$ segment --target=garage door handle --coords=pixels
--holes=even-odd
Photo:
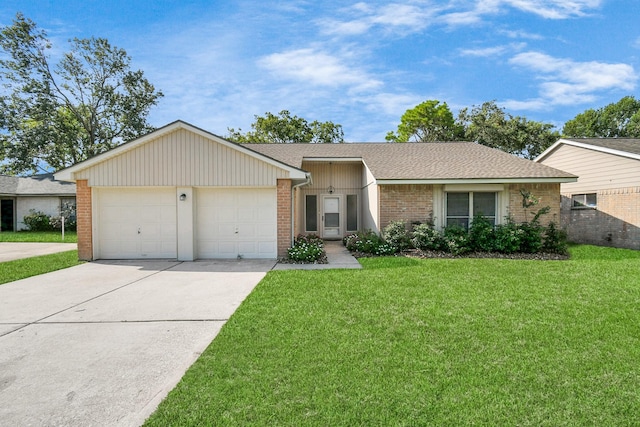
[[[142,228],[138,227],[137,232],[137,234],[141,234],[141,229]]]

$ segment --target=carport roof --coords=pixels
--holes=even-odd
[[[512,182],[569,182],[578,179],[575,175],[491,148],[470,142],[449,142],[447,143],[355,143],[333,144],[245,144],[248,148],[298,168],[303,168],[303,162],[318,160],[331,161],[361,159],[378,181],[414,181],[443,182],[465,180]]]

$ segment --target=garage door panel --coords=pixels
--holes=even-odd
[[[199,189],[197,195],[197,250],[199,258],[234,258],[239,255],[245,258],[275,258],[277,254],[277,202],[275,189]]]
[[[177,258],[177,233],[175,188],[154,188],[120,189],[103,188],[97,190],[98,196],[99,227],[98,232],[98,257],[105,259],[173,258]]]

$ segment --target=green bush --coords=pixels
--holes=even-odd
[[[520,247],[520,242],[523,232],[519,226],[510,219],[508,218],[506,224],[498,225],[495,230],[495,251],[508,254],[518,252]]]
[[[562,254],[566,254],[568,252],[567,239],[567,234],[565,230],[559,229],[554,222],[550,222],[546,228],[544,232],[544,238],[542,246],[542,250],[546,252]]]
[[[383,230],[382,237],[388,245],[395,249],[395,252],[399,252],[408,249],[411,245],[410,236],[406,228],[406,223],[403,221],[391,221]]]
[[[62,226],[62,217],[64,217],[65,230],[71,231],[75,231],[77,228],[76,210],[74,205],[70,204],[65,204],[61,209],[60,216],[50,217],[50,223],[53,229],[57,230],[61,230]]]
[[[294,241],[294,245],[288,249],[287,253],[290,260],[298,262],[307,262],[311,263],[319,260],[324,256],[323,241],[317,235],[298,235]]]
[[[23,221],[29,231],[51,231],[54,229],[51,223],[51,217],[43,212],[31,209],[29,214],[24,216]]]
[[[476,215],[474,218],[469,231],[469,251],[492,252],[496,250],[496,237],[493,223],[488,219],[481,215]]]
[[[442,235],[435,229],[433,224],[423,224],[425,223],[414,226],[411,239],[411,243],[416,249],[425,250],[431,250],[435,251],[443,249],[444,243]]]
[[[376,233],[370,230],[362,231],[347,236],[342,240],[348,250],[353,252],[357,252],[365,254],[378,255],[382,256],[387,255],[392,255],[396,252],[395,248],[387,243]]]
[[[454,255],[461,255],[470,251],[469,240],[469,234],[463,227],[456,225],[449,226],[444,229],[443,236],[445,244],[445,250]]]

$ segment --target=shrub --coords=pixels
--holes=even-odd
[[[536,222],[532,222],[526,223],[519,224],[519,229],[521,230],[519,251],[526,253],[535,253],[540,252],[542,245],[542,237],[543,227]]]
[[[440,250],[443,248],[444,242],[440,233],[434,229],[434,224],[420,224],[414,226],[411,239],[411,242],[414,247],[421,250]]]
[[[469,252],[469,234],[464,228],[457,225],[446,227],[444,231],[443,236],[445,244],[445,250],[450,253],[454,255],[460,255]]]
[[[546,252],[556,253],[561,254],[566,254],[568,249],[567,244],[567,234],[565,230],[558,228],[554,222],[550,222],[544,232],[544,238],[542,246],[542,250]]]
[[[61,209],[60,216],[50,217],[50,223],[53,229],[61,230],[62,226],[62,218],[64,216],[65,230],[75,231],[77,227],[76,210],[74,205],[70,204],[64,204]]]
[[[24,216],[23,221],[29,231],[52,231],[53,227],[51,224],[51,220],[50,216],[42,212],[31,209],[29,214]]]
[[[390,223],[383,229],[382,236],[385,242],[397,252],[408,249],[411,245],[410,236],[406,228],[406,223],[403,221],[394,221]]]
[[[349,251],[358,252],[365,254],[378,255],[393,255],[396,251],[396,249],[387,243],[376,233],[370,230],[365,231],[361,231],[351,235],[347,236],[343,239],[343,242]]]
[[[495,241],[494,245],[497,252],[505,253],[508,254],[517,252],[519,250],[521,237],[523,232],[520,227],[508,218],[506,224],[498,225],[495,230],[494,237],[495,235]]]
[[[318,236],[314,235],[304,236],[306,235],[298,235],[294,241],[294,245],[287,251],[289,260],[299,262],[307,262],[311,263],[319,260],[324,256],[323,241]]]
[[[469,249],[472,251],[491,252],[496,250],[496,238],[494,230],[494,224],[485,217],[481,215],[476,215],[474,218],[469,231]]]

